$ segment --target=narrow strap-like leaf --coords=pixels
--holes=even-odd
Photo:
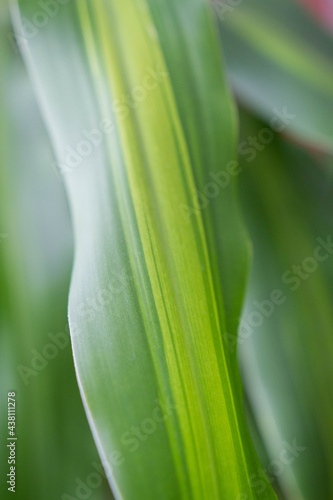
[[[62,7],[56,17],[27,43],[26,58],[57,153],[59,169],[64,176],[71,206],[76,240],[76,253],[70,294],[69,317],[77,376],[90,423],[116,498],[135,499],[218,499],[255,498],[251,483],[251,471],[261,469],[246,428],[236,356],[230,353],[222,339],[229,332],[236,332],[244,290],[248,259],[246,238],[238,210],[231,167],[235,167],[235,120],[231,99],[225,83],[216,34],[208,6],[203,0],[143,1],[81,0]],[[21,1],[21,15],[28,17],[33,14],[33,6]],[[275,498],[269,482],[262,498]]]

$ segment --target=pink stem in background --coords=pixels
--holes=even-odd
[[[296,0],[305,6],[321,23],[327,27],[333,32],[333,0]]]

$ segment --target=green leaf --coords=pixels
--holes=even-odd
[[[81,1],[59,6],[58,13],[23,46],[27,62],[66,183],[73,219],[76,249],[69,304],[69,316],[77,376],[91,427],[116,498],[135,499],[177,498],[206,499],[257,498],[251,486],[251,473],[260,469],[245,423],[236,354],[230,352],[223,339],[228,334],[235,335],[243,297],[248,264],[248,243],[239,214],[233,177],[236,138],[234,109],[221,67],[217,36],[208,7],[203,0],[163,1]],[[21,1],[21,27],[15,13],[18,32],[36,12],[38,3]],[[267,480],[262,498],[275,498]]]
[[[59,499],[64,492],[75,494],[76,477],[84,479],[94,470],[91,464],[98,457],[78,392],[73,366],[66,314],[67,297],[72,256],[72,235],[64,191],[51,166],[54,160],[51,148],[24,65],[13,40],[8,7],[3,1],[1,5],[0,36],[1,40],[0,49],[0,165],[0,338],[1,438],[3,445],[0,452],[2,479],[0,489],[0,498],[9,500],[13,495],[7,482],[10,466],[16,466],[16,488],[14,496],[18,500],[44,500],[48,498]],[[8,464],[7,393],[16,392],[16,464]],[[100,489],[95,492],[95,499],[106,499],[107,481],[101,479]]]
[[[254,415],[269,455],[266,470],[276,470],[278,480],[286,498],[301,498],[308,500],[331,498],[333,489],[331,473],[333,465],[332,441],[333,385],[332,369],[333,341],[332,336],[333,262],[332,249],[327,245],[332,239],[332,166],[321,158],[314,159],[307,153],[277,137],[270,146],[257,153],[257,157],[252,163],[242,162],[241,186],[242,200],[254,248],[254,263],[250,278],[249,287],[238,339],[246,388],[252,403]],[[264,125],[241,112],[242,137],[257,136]],[[286,442],[290,445],[296,442],[297,448],[294,458],[289,455],[288,464],[279,459]],[[277,302],[271,301],[274,294],[279,298]]]
[[[221,1],[214,6],[216,15],[219,20],[220,33],[230,78],[236,93],[245,105],[269,123],[274,117],[274,108],[282,112],[285,108],[289,114],[294,116],[282,125],[284,132],[292,135],[299,141],[308,143],[312,147],[333,153],[332,143],[333,129],[330,111],[333,107],[333,90],[331,82],[333,78],[332,37],[320,29],[293,0],[273,1],[248,0],[228,11]]]

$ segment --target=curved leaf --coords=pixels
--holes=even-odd
[[[227,10],[223,2],[215,3],[215,11],[219,20],[220,32],[229,74],[236,93],[245,104],[262,118],[269,122],[274,118],[276,108],[282,114],[286,110],[284,131],[315,148],[332,153],[333,149],[332,142],[333,130],[331,116],[333,105],[333,89],[331,83],[333,79],[332,37],[323,31],[292,0],[272,1],[249,0]]]
[[[333,351],[332,324],[333,263],[332,256],[332,168],[321,160],[315,160],[309,154],[277,137],[269,147],[260,152],[253,163],[242,162],[241,194],[254,247],[254,265],[251,273],[247,298],[238,340],[246,385],[256,419],[270,458],[268,471],[278,459],[277,476],[287,499],[322,500],[332,497],[332,478],[333,456],[331,444],[333,435],[332,417],[333,409],[333,380],[331,367]],[[263,125],[243,112],[241,118],[244,137],[258,134]],[[278,460],[285,443],[292,447],[296,444],[295,456],[288,459],[288,464]],[[272,296],[279,299],[272,302]]]
[[[222,339],[227,332],[236,332],[244,290],[248,259],[247,242],[235,197],[233,175],[236,136],[234,110],[221,66],[217,38],[208,7],[203,0],[123,1],[81,0],[60,7],[56,16],[23,46],[43,111],[58,157],[58,166],[64,175],[70,201],[75,232],[76,250],[69,305],[69,316],[76,370],[91,427],[116,498],[137,499],[205,499],[256,498],[251,486],[251,471],[261,468],[249,438],[242,407],[242,395],[236,358],[225,346]],[[21,1],[20,36],[26,19],[33,19],[37,3]],[[262,498],[274,498],[269,482]],[[221,183],[228,179],[222,193]]]
[[[0,129],[0,285],[1,419],[1,439],[4,444],[1,451],[1,470],[3,478],[0,488],[0,497],[5,500],[13,496],[18,500],[60,499],[63,492],[73,492],[76,486],[75,477],[85,478],[91,473],[92,461],[99,460],[77,389],[71,353],[66,313],[67,297],[72,257],[72,235],[65,194],[51,166],[53,158],[51,146],[41,119],[32,87],[21,57],[12,41],[10,19],[8,6],[2,1],[0,25]],[[8,442],[7,395],[11,390],[16,393],[16,416],[17,432],[16,463],[9,464]],[[16,466],[16,486],[14,496],[7,481],[11,466]],[[93,498],[106,500],[107,481],[103,479]]]

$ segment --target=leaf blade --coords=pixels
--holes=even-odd
[[[231,498],[243,493],[254,497],[249,480],[251,469],[259,467],[245,424],[236,358],[229,353],[221,339],[227,323],[235,330],[242,299],[247,265],[246,237],[240,219],[232,180],[221,197],[212,200],[208,211],[195,210],[189,222],[183,217],[179,206],[193,204],[193,188],[204,189],[211,170],[218,170],[234,157],[234,124],[233,109],[219,63],[216,35],[205,2],[197,0],[155,4],[151,2],[77,2],[56,19],[40,38],[31,42],[31,70],[38,82],[40,97],[60,157],[68,148],[68,138],[80,143],[80,130],[100,126],[104,111],[114,124],[114,133],[105,136],[101,144],[66,179],[76,234],[76,254],[70,296],[69,316],[77,374],[93,432],[117,498]],[[213,92],[200,108],[201,124],[188,106],[182,107],[174,89],[198,71],[193,61],[188,65],[190,70],[182,75],[177,52],[166,53],[167,22],[174,17],[180,21],[182,27],[195,22],[204,41],[204,53],[218,63],[206,65]],[[157,68],[172,75],[148,93],[143,103],[129,103],[126,120],[113,107],[146,76],[147,68]],[[57,71],[63,68],[61,111],[52,103],[51,97],[56,87],[48,70],[48,49],[56,54]],[[190,55],[204,63],[200,36],[191,29]],[[164,402],[169,404],[169,414],[160,425],[151,418]],[[221,205],[224,211],[223,234],[215,229]],[[148,420],[155,432],[145,432],[142,439],[137,435]],[[181,31],[178,27],[173,33],[181,52]],[[122,281],[116,273],[129,268],[129,276]],[[207,133],[196,146],[202,124]],[[64,58],[66,43],[69,39],[71,49]],[[203,99],[207,88],[204,84],[199,91]],[[214,99],[219,91],[222,96],[217,106]],[[265,498],[274,497],[268,485]],[[73,80],[87,87],[76,89]],[[190,22],[185,16],[191,6]],[[221,122],[221,110],[227,111]],[[202,161],[207,156],[207,170]],[[236,256],[230,259],[231,248]],[[79,69],[76,76],[71,67]]]

